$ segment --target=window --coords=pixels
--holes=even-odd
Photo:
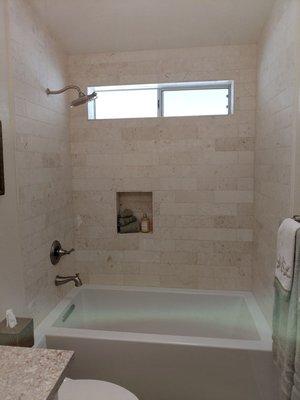
[[[98,95],[97,99],[88,103],[88,115],[89,119],[108,119],[166,117],[193,116],[226,115],[232,114],[233,108],[233,81],[217,81],[215,82],[197,82],[185,83],[137,85],[115,86],[93,87],[88,87],[88,93],[96,91]]]

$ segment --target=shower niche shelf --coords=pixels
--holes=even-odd
[[[128,220],[124,219],[120,221],[117,217],[117,228],[118,234],[122,235],[135,234],[141,234],[145,235],[153,233],[153,192],[117,192],[116,196],[117,206],[117,216],[119,216],[122,211],[127,210],[131,210],[133,218],[132,217],[133,223],[130,225],[126,225],[121,227],[120,224],[128,223],[129,219]],[[139,227],[144,214],[146,214],[150,221],[150,233],[143,233],[140,231],[136,232],[134,228],[138,225]],[[135,218],[137,221],[134,222]]]

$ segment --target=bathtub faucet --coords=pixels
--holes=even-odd
[[[82,286],[82,282],[80,278],[78,273],[74,275],[76,276],[61,276],[57,275],[55,279],[55,286],[59,286],[67,283],[73,281],[76,287],[78,287]]]

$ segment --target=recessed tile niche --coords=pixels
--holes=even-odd
[[[116,198],[117,202],[117,215],[119,216],[121,211],[127,210],[131,210],[133,215],[137,219],[136,223],[140,226],[141,219],[142,219],[144,214],[147,214],[147,216],[150,220],[150,234],[153,230],[153,192],[117,192]],[[137,233],[135,232],[123,232],[118,229],[119,234],[124,234]],[[118,227],[118,220],[117,225]]]

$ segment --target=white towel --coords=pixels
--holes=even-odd
[[[293,219],[289,218],[284,220],[280,226],[278,231],[277,244],[277,258],[276,265],[275,278],[280,284],[285,291],[290,292],[292,286],[294,270],[295,247],[296,237],[296,231],[300,228],[300,224]]]

